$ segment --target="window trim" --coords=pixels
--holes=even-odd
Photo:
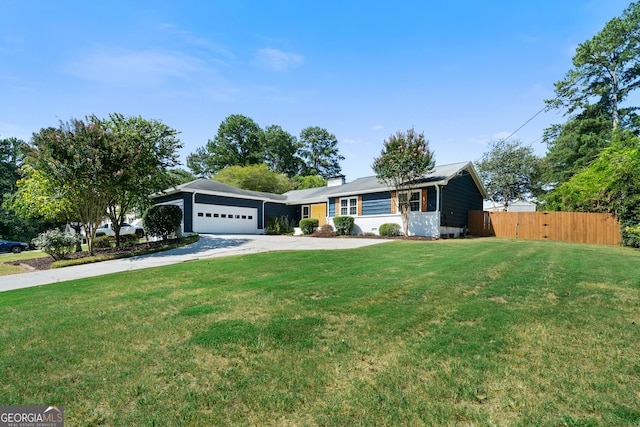
[[[301,208],[301,219],[306,219],[311,217],[311,209],[310,205],[303,205]],[[306,209],[306,213],[305,215],[305,211]]]
[[[339,198],[337,208],[336,216],[358,216],[358,196],[350,196],[348,197]],[[343,206],[343,201],[347,203]],[[346,211],[343,214],[343,209]]]
[[[422,212],[422,189],[415,189],[413,190],[406,190],[398,192],[397,200],[398,210],[400,210],[400,204],[402,195],[411,194],[409,201],[409,205],[410,207],[409,212]],[[414,194],[418,194],[415,202],[417,202],[417,209],[411,209],[411,202]]]

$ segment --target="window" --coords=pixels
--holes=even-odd
[[[206,213],[206,217],[209,218],[211,218],[212,214],[210,213]]]
[[[358,198],[356,197],[340,199],[340,216],[356,216],[358,212],[357,207]]]
[[[310,218],[310,206],[308,205],[304,205],[306,206],[302,206],[302,219],[309,218]]]
[[[242,219],[247,219],[247,216],[246,215],[242,215]]]
[[[218,213],[214,213],[213,217],[214,215],[214,218],[219,218],[219,214]]]
[[[221,214],[221,218],[226,218],[226,214]]]
[[[253,216],[249,215],[251,216],[248,216],[249,221],[250,220],[253,219]]]
[[[197,215],[199,216],[197,217],[202,217],[205,215],[201,212],[200,211]]]
[[[411,194],[409,202],[410,209],[409,210],[413,212],[417,212],[421,211],[421,190],[411,191]],[[400,206],[406,202],[409,192],[400,192],[398,200]]]

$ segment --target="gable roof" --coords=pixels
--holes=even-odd
[[[378,180],[376,176],[370,176],[357,179],[351,182],[342,185],[321,187],[299,190],[293,190],[280,195],[271,193],[246,190],[216,181],[202,178],[186,183],[152,196],[157,197],[183,192],[192,193],[196,192],[214,195],[247,199],[269,201],[278,203],[297,204],[318,203],[327,201],[331,197],[353,196],[361,194],[390,191],[388,186]],[[463,162],[446,165],[436,166],[420,180],[419,186],[429,186],[444,185],[467,170],[475,182],[483,197],[487,197],[486,192],[471,162]]]
[[[384,183],[379,181],[376,176],[370,176],[357,179],[351,182],[342,185],[330,187],[323,187],[301,190],[294,190],[284,193],[288,203],[292,204],[303,203],[310,203],[324,201],[329,197],[336,197],[378,192],[390,191],[389,187]],[[437,166],[433,169],[420,180],[419,186],[426,186],[445,185],[452,179],[460,175],[463,171],[467,170],[475,182],[482,195],[486,198],[486,192],[471,162],[463,162],[453,164]]]

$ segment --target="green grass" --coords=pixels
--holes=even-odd
[[[2,293],[0,299],[0,402],[4,405],[64,405],[67,425],[125,425],[390,425],[637,426],[640,422],[640,252],[625,248],[560,243],[488,239],[429,242],[393,242],[356,250],[271,253],[212,259]]]
[[[14,265],[6,265],[3,263],[12,263],[17,261],[50,256],[42,251],[36,250],[31,251],[26,251],[19,254],[7,253],[9,254],[0,254],[0,276],[12,274],[17,274],[28,270],[22,267]]]

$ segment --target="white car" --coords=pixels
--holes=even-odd
[[[143,227],[139,226],[134,226],[124,222],[120,224],[120,236],[130,235],[134,234],[139,237],[143,237],[145,234]],[[105,223],[100,226],[96,231],[96,237],[101,236],[115,236],[115,232],[111,223]]]

